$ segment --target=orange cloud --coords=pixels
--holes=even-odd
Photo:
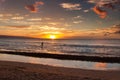
[[[88,2],[96,5],[93,9],[94,12],[98,14],[101,18],[105,18],[107,15],[107,11],[100,9],[103,8],[107,8],[105,9],[109,8],[108,11],[110,9],[118,11],[120,10],[119,8],[120,6],[120,0],[88,0]]]
[[[43,5],[44,5],[44,2],[40,2],[42,1],[38,2],[33,3],[35,4],[30,5],[26,5],[25,8],[31,12],[35,12],[34,13],[38,12],[38,6]]]
[[[94,12],[100,16],[100,18],[105,18],[107,16],[107,12],[106,11],[99,8],[100,7],[95,6],[93,9]]]

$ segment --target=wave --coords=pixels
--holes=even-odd
[[[114,46],[102,45],[76,45],[68,44],[64,44],[59,46],[73,47],[83,47],[96,48],[111,48],[120,49],[120,46]]]

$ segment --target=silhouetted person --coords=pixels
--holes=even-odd
[[[45,43],[41,42],[41,49],[43,49],[44,44]]]

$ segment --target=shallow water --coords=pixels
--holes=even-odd
[[[107,63],[93,62],[82,61],[68,60],[62,60],[54,59],[46,58],[42,58],[28,57],[17,55],[2,54],[0,54],[0,60],[3,61],[10,61],[23,62],[27,63],[40,64],[48,65],[53,66],[63,67],[76,68],[85,69],[100,70],[120,70],[120,64],[114,63]]]

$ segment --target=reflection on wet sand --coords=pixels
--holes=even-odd
[[[52,66],[65,66],[61,64],[60,63],[60,62],[55,61],[57,60],[51,59],[46,59],[46,60],[42,58],[41,59],[37,58],[29,57],[29,63],[38,64],[42,64],[47,65],[52,64]]]
[[[36,59],[29,57],[28,59],[30,63],[38,63],[40,62]]]
[[[99,62],[95,64],[95,68],[98,69],[103,69],[107,68],[107,63],[106,63]]]
[[[111,64],[113,63],[105,63],[91,62],[84,61],[70,60],[62,60],[56,59],[46,58],[42,58],[28,57],[17,55],[4,54],[0,54],[0,60],[5,61],[9,61],[22,62],[36,64],[40,64],[54,66],[64,67],[75,68],[87,69],[102,70],[120,70],[119,67],[120,69],[120,64],[116,63]]]

